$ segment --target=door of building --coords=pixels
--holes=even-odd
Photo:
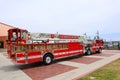
[[[4,48],[4,42],[2,41],[0,41],[0,48]]]

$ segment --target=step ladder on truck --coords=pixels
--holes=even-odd
[[[54,34],[44,33],[30,33],[26,30],[17,28],[13,28],[8,30],[8,41],[7,39],[8,45],[7,52],[9,57],[14,60],[16,61],[16,63],[28,64],[36,62],[43,62],[45,64],[51,64],[54,60],[67,57],[78,55],[88,54],[89,55],[93,52],[97,52],[101,53],[101,52],[103,48],[103,41],[100,39],[95,39],[94,41],[90,41],[86,39],[86,38],[82,36],[71,35],[57,34],[59,33]]]

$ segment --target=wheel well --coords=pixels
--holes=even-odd
[[[99,49],[102,49],[102,47],[99,47]]]
[[[44,57],[44,56],[49,55],[51,55],[54,60],[54,57],[52,53],[48,52],[49,53],[44,54],[43,59]]]

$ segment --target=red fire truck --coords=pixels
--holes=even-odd
[[[40,33],[31,33],[31,34],[26,30],[17,28],[13,28],[8,30],[8,46],[7,50],[8,56],[14,60],[18,63],[27,64],[37,62],[43,62],[45,64],[50,64],[56,59],[64,58],[67,57],[71,56],[87,54],[89,55],[94,52],[98,52],[101,53],[103,48],[103,40],[99,39],[92,40],[88,40],[82,36],[70,35],[66,35],[55,33],[57,34]]]

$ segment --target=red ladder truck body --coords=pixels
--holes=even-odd
[[[99,40],[96,40],[90,44],[88,43],[86,44],[78,40],[81,38],[79,38],[80,36],[71,35],[55,34],[39,33],[29,34],[27,30],[16,28],[12,28],[14,29],[9,29],[8,34],[8,47],[7,52],[9,57],[16,61],[18,63],[27,64],[37,62],[44,62],[46,64],[50,64],[54,61],[53,60],[67,57],[77,55],[81,55],[85,53],[91,54],[90,53],[90,52],[94,52],[99,51],[100,53],[103,48],[103,41],[98,39]]]

